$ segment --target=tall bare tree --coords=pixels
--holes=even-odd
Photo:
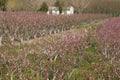
[[[69,0],[69,4],[75,7],[75,11],[79,13],[83,12],[89,5],[90,4],[92,0]]]
[[[7,5],[7,9],[10,10],[37,10],[38,5],[36,4],[38,4],[37,1],[38,0],[8,0]]]

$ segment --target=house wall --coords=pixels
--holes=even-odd
[[[59,10],[55,7],[49,7],[49,9],[47,13],[48,14],[59,15],[60,14]],[[66,15],[74,14],[74,9],[71,5],[71,7],[68,7],[68,10],[62,11],[62,14],[68,14]]]

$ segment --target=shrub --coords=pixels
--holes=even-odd
[[[6,10],[6,6],[7,0],[0,0],[0,10],[5,11]]]
[[[40,11],[47,12],[48,11],[48,7],[46,3],[47,2],[43,2],[39,10]]]

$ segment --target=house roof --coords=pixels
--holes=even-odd
[[[58,7],[49,7],[49,10],[58,10]]]

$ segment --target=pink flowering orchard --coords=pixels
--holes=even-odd
[[[116,15],[116,16],[106,13],[107,14],[98,13],[94,14],[90,13],[77,13],[69,15],[65,14],[56,15],[50,14],[48,15],[47,13],[38,11],[25,11],[21,8],[18,8],[22,11],[1,11],[0,14],[0,80],[120,80],[120,17]],[[86,0],[82,0],[80,1],[84,1]],[[104,9],[99,8],[102,10]],[[9,0],[12,1],[14,0]],[[84,3],[79,3],[82,4]],[[99,7],[94,7],[97,8]],[[1,1],[0,4],[1,5]],[[0,7],[1,10],[1,6]]]
[[[96,19],[104,18],[108,17],[106,15],[96,14],[82,14],[66,15],[47,15],[46,13],[38,12],[26,12],[22,11],[24,12],[5,12],[4,14],[4,12],[0,14],[0,19],[1,27],[0,25],[1,31],[0,30],[1,35],[0,33],[1,36],[10,38],[10,40],[15,41],[19,41],[28,40],[41,37],[42,36],[48,35],[51,34],[58,33],[63,31],[68,30],[75,28],[75,27],[80,25],[82,22],[89,21]]]

